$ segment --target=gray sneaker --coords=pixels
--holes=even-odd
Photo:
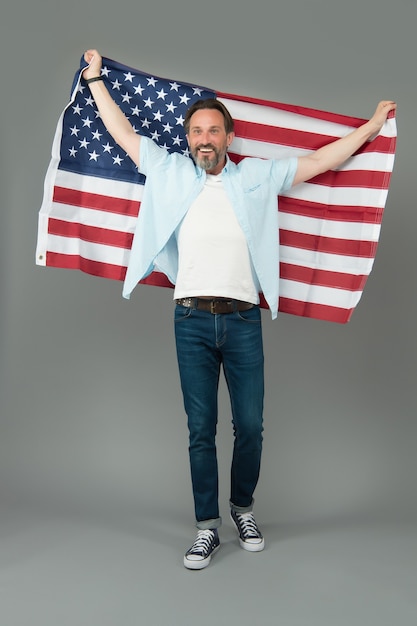
[[[252,512],[242,513],[238,513],[231,509],[231,518],[239,535],[239,543],[242,548],[248,551],[256,552],[264,550],[265,543],[262,534],[257,525]]]
[[[212,555],[220,548],[220,543],[217,529],[208,529],[206,530],[199,530],[197,533],[196,539],[192,546],[186,553],[184,557],[184,565],[186,568],[195,570],[202,569],[208,566],[211,560]]]

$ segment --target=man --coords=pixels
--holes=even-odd
[[[227,109],[217,100],[204,100],[194,103],[187,112],[184,125],[192,159],[178,154],[171,155],[148,138],[138,135],[110,95],[101,77],[101,57],[96,50],[87,50],[84,58],[90,66],[83,72],[106,128],[146,176],[146,180],[139,218],[124,286],[124,295],[128,297],[139,281],[155,269],[165,273],[175,286],[175,331],[179,371],[189,430],[189,450],[197,532],[196,540],[184,556],[184,566],[190,569],[203,569],[220,546],[218,530],[221,524],[218,502],[218,477],[215,439],[217,422],[217,395],[220,370],[222,365],[230,396],[234,436],[234,446],[231,473],[230,512],[243,549],[254,552],[264,550],[264,539],[253,515],[253,495],[258,481],[262,449],[263,377],[263,353],[259,293],[263,293],[274,319],[278,306],[278,220],[276,200],[278,194],[299,183],[340,165],[381,128],[389,112],[397,106],[391,101],[380,102],[372,119],[345,137],[326,146],[307,156],[277,160],[245,159],[237,166],[228,159],[227,150],[234,138],[233,121]]]

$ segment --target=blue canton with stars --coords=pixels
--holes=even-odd
[[[102,74],[105,83],[114,100],[124,112],[137,133],[151,138],[159,145],[171,152],[177,152],[189,156],[183,124],[186,112],[190,105],[197,100],[216,97],[215,92],[195,85],[177,82],[143,73],[103,57]],[[81,174],[138,183],[143,183],[145,179],[130,158],[114,141],[101,120],[93,98],[85,82],[82,78],[74,98],[64,113],[61,144],[59,169]],[[72,94],[75,90],[79,79],[80,71],[74,78]],[[81,64],[82,69],[86,67],[83,58]]]

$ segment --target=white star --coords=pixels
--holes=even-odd
[[[106,145],[103,145],[103,149],[105,153],[106,152],[110,154],[110,153],[113,148],[114,147],[109,145],[108,141]]]
[[[127,81],[132,82],[132,81],[134,77],[134,76],[129,70],[129,72],[124,74],[126,82]]]
[[[157,82],[155,78],[153,77],[151,77],[147,79],[148,83],[148,86],[152,86],[155,87]]]
[[[79,116],[81,114],[82,108],[78,105],[80,104],[76,104],[76,105],[72,107],[73,109],[74,114],[78,114]]]
[[[115,89],[120,90],[121,84],[118,80],[117,78],[113,83],[112,81],[112,89]]]
[[[184,155],[185,156],[189,157],[190,155],[190,153],[188,147],[187,148],[182,151],[182,152]]]
[[[91,95],[87,98],[85,98],[85,101],[86,105],[93,106],[94,106],[94,100],[91,96]]]
[[[83,94],[85,87],[85,86],[80,83],[79,87],[78,85],[78,89],[77,91],[82,94]]]
[[[92,133],[92,135],[93,139],[100,140],[101,136],[102,136],[102,132],[101,134],[98,129],[96,130]]]
[[[175,82],[171,83],[170,82],[171,90],[174,90],[178,92],[178,89],[180,85]]]
[[[148,108],[152,108],[152,105],[155,103],[148,97],[144,102],[145,106],[150,107]]]
[[[101,74],[104,76],[108,77],[110,73],[109,67],[108,69],[107,66],[104,66],[101,70]]]
[[[169,146],[166,144],[166,141],[162,146],[160,143],[160,147],[166,149],[164,150],[169,150]]]
[[[72,135],[78,136],[79,129],[75,126],[74,126],[70,128],[71,132],[71,136]]]
[[[88,116],[86,118],[82,120],[83,122],[83,126],[87,126],[89,129],[90,127],[93,122],[94,121],[90,120]]]
[[[185,94],[184,93],[181,97],[180,95],[180,102],[187,105],[189,100],[191,99]]]
[[[99,156],[99,154],[95,152],[95,150],[91,153],[89,153],[90,159],[88,160],[94,160],[96,163]]]
[[[118,154],[116,157],[113,157],[113,164],[121,165],[121,164],[123,160]]]
[[[155,131],[151,133],[151,137],[154,141],[158,141],[159,137],[160,137],[160,133],[158,133],[155,129]]]
[[[142,95],[142,94],[144,90],[144,88],[142,88],[140,84],[134,88],[135,95],[140,94],[138,95]]]
[[[122,97],[122,102],[125,102],[130,103],[130,101],[132,97],[131,95],[130,95],[126,92]]]
[[[163,128],[164,132],[171,133],[171,131],[173,127],[168,123],[167,123],[163,125]]]
[[[171,103],[167,105],[167,112],[169,112],[174,113],[174,112],[177,107],[171,100]]]
[[[131,109],[132,111],[132,115],[139,116],[139,115],[141,111],[138,107],[137,104],[135,107]]]
[[[150,128],[149,127],[151,122],[146,118],[143,120],[142,121],[142,127]]]
[[[178,134],[174,139],[173,137],[173,145],[177,145],[180,146],[181,144],[181,139]]]
[[[193,90],[193,95],[196,95],[201,96],[202,94],[202,89],[197,87],[194,87]]]
[[[184,119],[182,115],[179,116],[181,117],[175,118],[176,120],[177,125],[183,125],[184,121]]]
[[[75,149],[74,145],[73,147],[69,149],[70,156],[75,157],[77,152],[79,152]]]
[[[154,120],[161,122],[163,116],[159,109],[158,111],[153,113],[154,117]]]
[[[87,146],[88,146],[90,142],[88,142],[84,137],[84,139],[79,141],[80,145],[80,147],[87,148]]]
[[[157,93],[158,99],[162,99],[165,100],[166,95],[168,95],[162,88],[159,92],[158,90]]]

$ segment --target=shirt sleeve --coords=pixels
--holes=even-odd
[[[297,170],[298,162],[298,157],[290,157],[292,158],[279,159],[273,161],[272,174],[276,184],[279,193],[284,192],[291,188]]]
[[[145,136],[141,136],[140,147],[140,160],[139,171],[146,176],[150,171],[151,168],[163,163],[167,159],[169,158],[169,153],[165,149],[160,147],[151,139]]]

